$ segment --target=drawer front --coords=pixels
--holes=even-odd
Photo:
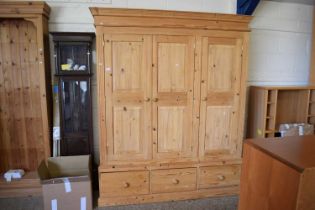
[[[225,166],[221,166],[201,167],[199,170],[199,188],[209,188],[219,186],[224,186],[239,185],[240,181],[240,171],[241,169],[240,165],[223,165]]]
[[[101,173],[100,176],[100,192],[101,196],[108,197],[123,196],[148,194],[149,192],[149,172],[143,171],[139,172],[121,172],[105,173]]]
[[[151,171],[151,192],[154,193],[172,192],[181,191],[186,191],[195,190],[196,188],[196,168],[190,168],[186,169],[179,169],[161,170]]]

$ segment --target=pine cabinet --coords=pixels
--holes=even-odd
[[[100,147],[100,164],[99,168],[100,192],[99,205],[113,205],[199,198],[208,196],[237,194],[239,190],[239,181],[243,133],[247,50],[249,17],[230,15],[163,11],[90,8],[95,20],[97,39],[97,50]]]
[[[42,161],[47,159],[51,154],[52,112],[51,102],[52,96],[51,92],[49,50],[48,23],[50,8],[45,2],[40,2],[0,1],[0,172],[1,174],[10,169],[23,169],[26,171],[32,171],[36,170]],[[20,186],[30,186],[21,181]],[[9,186],[13,188],[14,184]]]

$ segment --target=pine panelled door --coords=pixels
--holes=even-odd
[[[3,2],[0,2],[0,173],[4,172],[11,169],[21,168],[27,171],[32,170],[36,170],[41,161],[50,156],[51,131],[50,122],[51,117],[50,106],[50,95],[51,91],[50,84],[49,60],[48,33],[48,20],[50,9],[46,3],[40,2]]]
[[[100,164],[99,168],[100,192],[99,205],[114,205],[200,198],[214,196],[238,194],[243,134],[247,66],[248,24],[251,18],[246,16],[183,12],[144,10],[90,8],[95,20],[97,39],[97,66],[100,138]]]

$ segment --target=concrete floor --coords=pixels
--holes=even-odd
[[[155,203],[151,204],[131,205],[123,206],[105,207],[95,208],[95,210],[237,210],[238,196],[228,196],[226,197],[208,198],[204,199],[192,200],[171,202]],[[0,210],[42,210],[42,197],[29,197],[25,198],[12,198],[0,199]]]

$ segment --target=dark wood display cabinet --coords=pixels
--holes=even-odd
[[[58,77],[59,85],[60,124],[60,132],[61,138],[60,149],[60,153],[62,156],[71,155],[79,155],[92,154],[93,143],[92,136],[92,119],[91,96],[91,86],[90,82],[91,78],[91,66],[92,58],[91,47],[94,36],[94,34],[88,33],[51,33],[53,37],[54,45],[55,71],[56,72],[55,76]]]

